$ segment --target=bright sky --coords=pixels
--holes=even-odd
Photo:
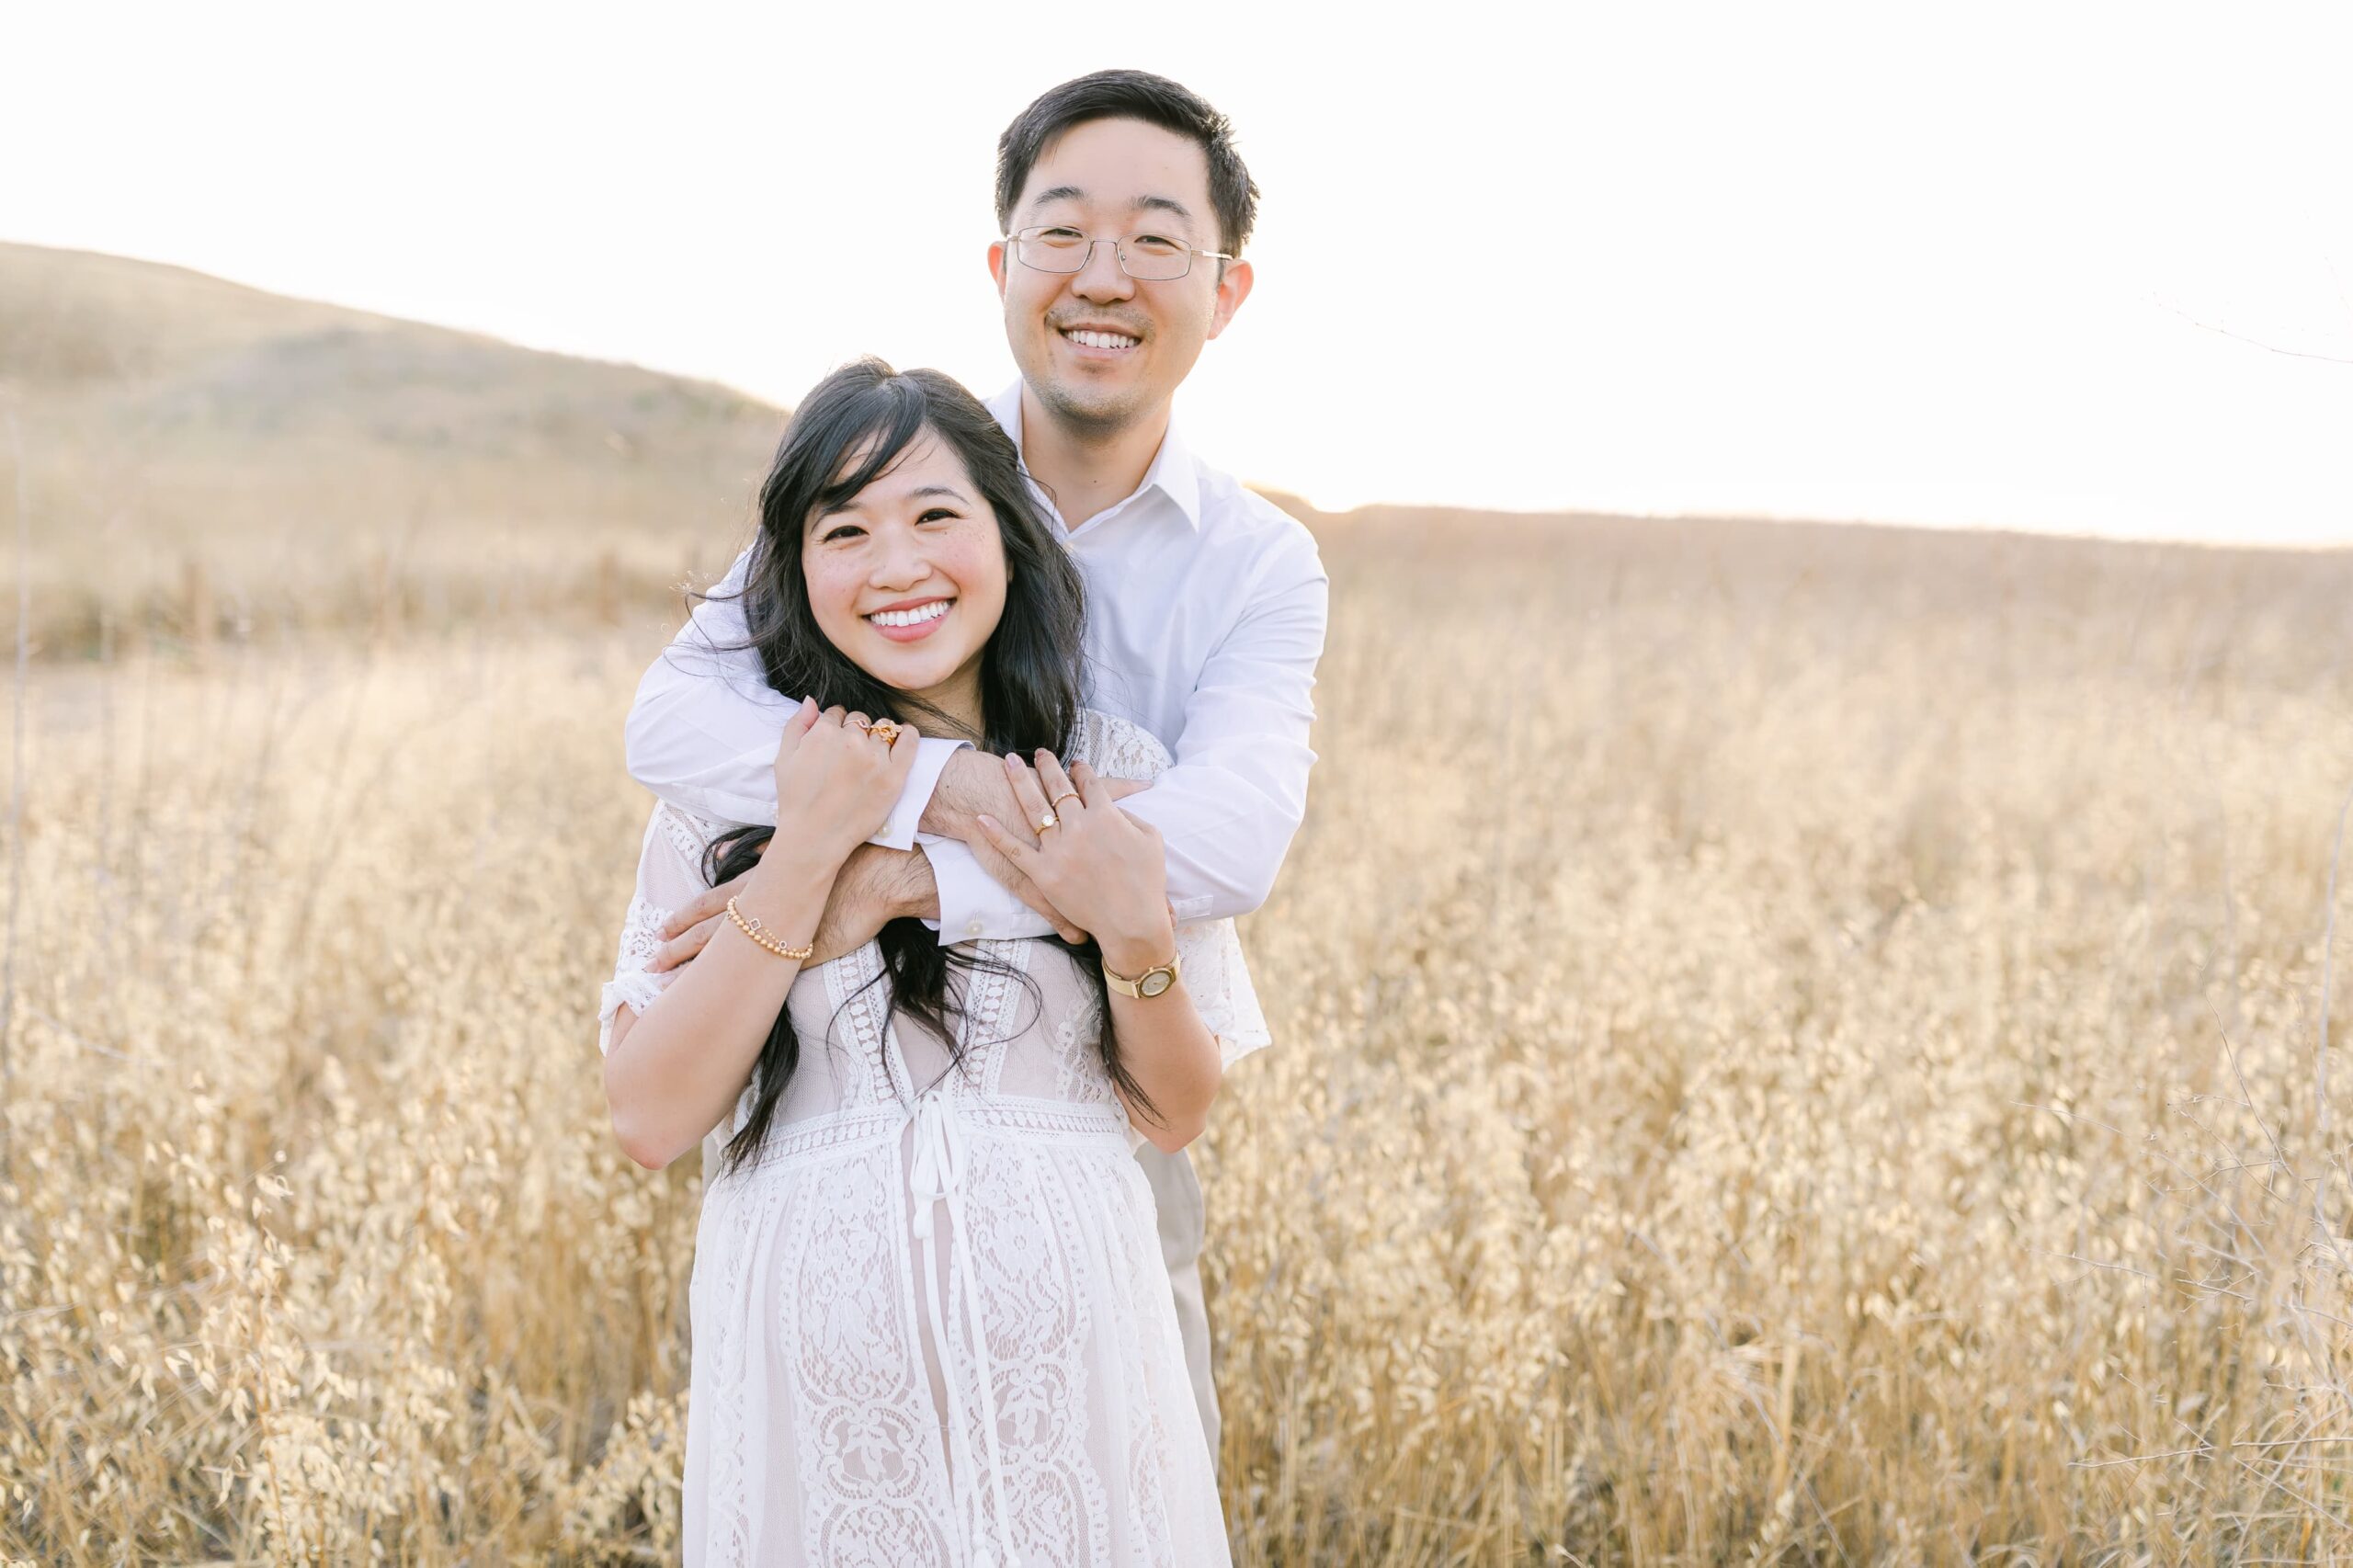
[[[1966,6],[1837,8],[1431,5],[1390,24],[1327,6],[669,5],[128,6],[95,1],[13,11],[0,129],[0,237],[165,259],[266,288],[717,379],[783,403],[856,353],[943,368],[986,393],[1013,375],[985,267],[995,135],[1038,90],[1100,65],[1138,64],[1183,80],[1229,113],[1264,193],[1252,300],[1179,396],[1189,439],[1212,462],[1336,509],[1370,501],[1879,519],[2171,537],[2353,544],[2353,7]]]

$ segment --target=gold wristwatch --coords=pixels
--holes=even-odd
[[[1133,978],[1119,974],[1106,963],[1102,966],[1107,984],[1112,990],[1133,998],[1151,998],[1163,994],[1174,986],[1180,975],[1180,960],[1173,955],[1167,963],[1149,969]]]

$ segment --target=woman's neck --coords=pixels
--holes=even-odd
[[[936,724],[944,720],[951,728],[945,738],[967,740],[978,744],[985,744],[984,717],[981,697],[977,660],[937,687],[909,695],[937,711]]]

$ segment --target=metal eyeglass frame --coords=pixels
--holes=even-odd
[[[1123,242],[1115,238],[1081,236],[1086,242],[1077,266],[1066,269],[1043,267],[1030,260],[1023,243],[1023,234],[1032,235],[1071,226],[1066,224],[1037,225],[1000,236],[1000,242],[1009,244],[1017,260],[1034,270],[1055,276],[1070,276],[1085,271],[1097,244],[1111,244],[1121,272],[1135,281],[1175,281],[1189,275],[1192,257],[1199,256],[1226,261],[1239,259],[1234,255],[1193,247],[1182,247],[1186,257],[1186,268],[1176,274],[1161,278],[1139,276],[1129,267]]]

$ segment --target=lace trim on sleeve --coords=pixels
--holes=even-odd
[[[1084,710],[1072,760],[1085,760],[1097,773],[1109,778],[1151,779],[1174,763],[1171,755],[1157,738],[1136,724],[1097,710]]]
[[[662,994],[672,975],[649,971],[647,966],[661,942],[660,931],[671,912],[640,898],[632,900],[624,926],[615,975],[601,987],[598,1043],[600,1054],[608,1053],[616,1012],[625,1004],[640,1016]]]
[[[654,973],[647,967],[662,942],[661,930],[672,913],[703,890],[701,859],[719,826],[665,801],[654,808],[642,841],[635,892],[623,923],[612,977],[601,988],[598,1017],[600,1054],[609,1052],[615,1014],[624,1004],[642,1016],[675,976],[676,971]]]
[[[1225,918],[1179,925],[1176,940],[1185,984],[1207,1027],[1217,1037],[1225,1068],[1272,1040],[1251,980],[1234,921]],[[1150,779],[1174,764],[1172,756],[1157,738],[1132,722],[1090,708],[1084,712],[1073,756],[1107,778]]]
[[[676,858],[672,869],[682,868],[699,884],[704,857],[720,830],[718,824],[695,815],[668,801],[657,803],[653,821]]]
[[[1224,918],[1179,926],[1176,937],[1184,983],[1207,1026],[1218,1040],[1222,1065],[1229,1070],[1235,1062],[1272,1041],[1251,980],[1233,919]]]

